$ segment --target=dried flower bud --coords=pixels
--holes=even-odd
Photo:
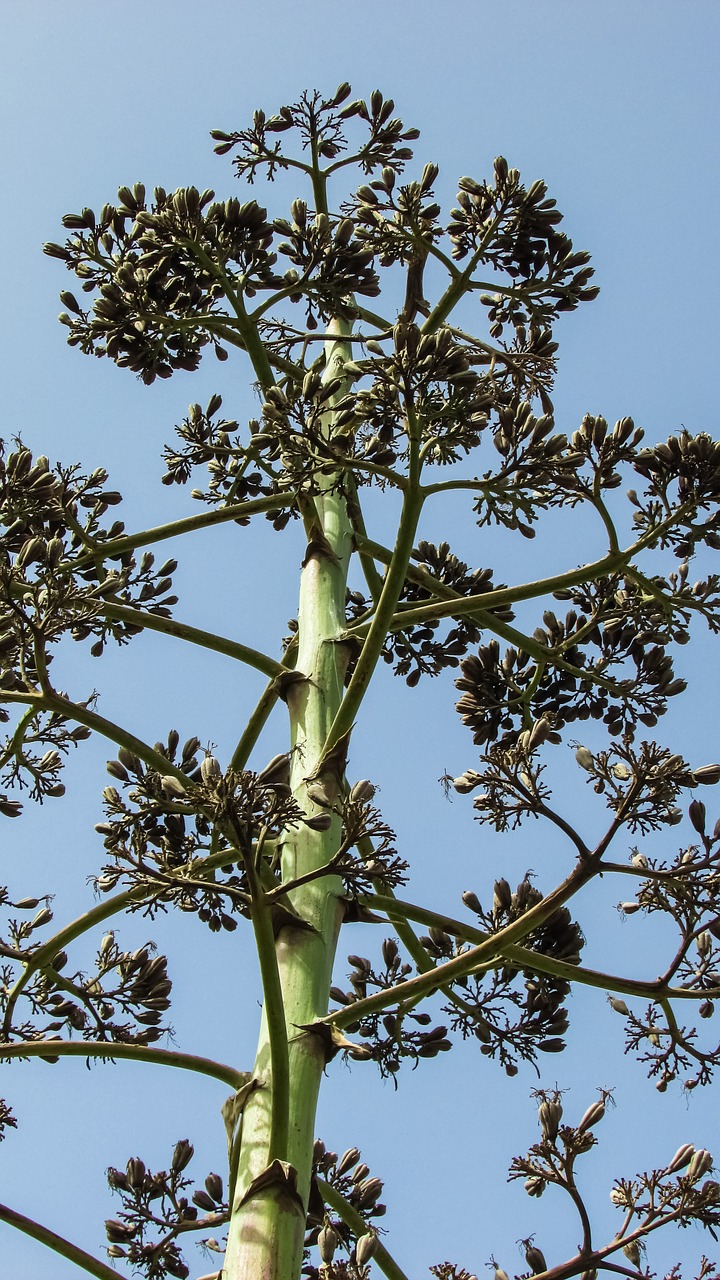
[[[593,756],[589,749],[581,745],[577,750],[575,756],[576,760],[580,767],[587,771],[592,771],[594,764]]]
[[[201,763],[200,767],[202,780],[206,785],[210,783],[214,780],[221,777],[222,775],[219,763],[212,755],[207,755]]]
[[[318,832],[326,832],[332,825],[333,819],[331,814],[327,813],[321,813],[311,817],[307,817],[303,820],[305,825],[311,830]]]
[[[534,1274],[539,1274],[547,1269],[546,1261],[542,1251],[533,1244],[531,1238],[522,1242],[525,1246],[525,1257],[528,1265]]]
[[[359,1267],[363,1267],[374,1255],[376,1251],[378,1243],[378,1238],[376,1232],[368,1232],[357,1238],[355,1251],[356,1261]]]
[[[623,1252],[633,1266],[638,1267],[640,1263],[640,1247],[638,1241],[634,1240],[629,1242],[623,1246]]]
[[[666,1172],[670,1174],[675,1173],[687,1166],[695,1153],[694,1144],[687,1143],[680,1146],[672,1159],[666,1168]]]
[[[135,1189],[141,1188],[144,1182],[146,1173],[146,1167],[143,1161],[138,1158],[131,1158],[126,1167],[126,1174],[128,1186]]]
[[[215,1202],[207,1192],[201,1189],[197,1189],[193,1194],[192,1199],[194,1205],[206,1212],[214,1212],[216,1208]]]
[[[577,1132],[582,1133],[599,1123],[605,1113],[605,1103],[602,1099],[590,1105],[586,1111],[580,1121],[577,1127]]]
[[[608,997],[608,1003],[612,1009],[623,1016],[627,1016],[629,1013],[629,1009],[625,1001],[620,998]]]
[[[222,1203],[223,1199],[223,1181],[220,1175],[211,1172],[205,1179],[205,1187],[208,1193],[217,1204]]]
[[[707,785],[713,785],[720,781],[720,765],[716,764],[702,766],[693,772],[693,777],[696,783]]]
[[[499,878],[494,885],[494,891],[493,910],[497,913],[501,911],[509,911],[512,904],[512,891],[508,882],[505,878]]]
[[[360,1155],[359,1149],[355,1147],[345,1151],[338,1161],[336,1168],[337,1175],[341,1176],[348,1172],[358,1162]]]
[[[372,800],[376,791],[374,784],[365,778],[355,783],[351,789],[349,794],[349,798],[352,803],[359,803]]]
[[[706,820],[706,808],[703,802],[694,798],[689,805],[688,813],[693,827],[699,834],[703,834],[705,830]]]
[[[544,1179],[540,1177],[531,1177],[525,1181],[524,1186],[525,1191],[529,1196],[539,1198],[543,1193],[546,1187],[546,1183]]]
[[[288,784],[290,775],[290,755],[286,753],[275,755],[257,776],[257,782],[262,785],[268,785],[279,782]]]
[[[562,1106],[559,1100],[543,1100],[539,1107],[538,1116],[544,1137],[551,1142],[554,1142],[557,1136],[560,1122],[563,1112]]]
[[[698,1181],[703,1175],[711,1170],[713,1166],[713,1162],[712,1157],[708,1151],[704,1149],[700,1149],[695,1151],[690,1161],[687,1176],[688,1181],[692,1183]]]
[[[332,1262],[339,1240],[337,1233],[330,1224],[326,1224],[320,1231],[318,1237],[318,1247],[321,1259],[324,1263],[328,1264]]]
[[[482,913],[482,906],[478,897],[474,891],[465,891],[462,895],[462,900],[469,909],[477,914]]]
[[[164,775],[161,780],[161,789],[167,797],[185,798],[187,794],[186,790],[182,783],[177,778],[172,775]]]

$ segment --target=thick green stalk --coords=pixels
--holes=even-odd
[[[243,1117],[242,1144],[224,1270],[226,1280],[295,1280],[300,1271],[310,1177],[317,1095],[326,1060],[324,1039],[305,1029],[327,1012],[333,961],[342,914],[341,881],[336,876],[324,876],[296,888],[288,896],[304,925],[283,925],[277,934],[275,946],[287,1035],[290,1090],[287,1100],[287,1137],[285,1151],[276,1151],[270,1138],[283,1130],[274,1111],[286,1101],[274,1096],[270,1028],[278,1015],[268,988],[253,1076],[260,1084],[247,1101]],[[296,670],[307,678],[288,688],[292,757],[291,781],[296,799],[309,815],[323,810],[308,794],[308,784],[322,785],[331,800],[339,794],[339,777],[331,769],[314,778],[328,732],[342,700],[348,649],[339,641],[345,628],[345,590],[353,534],[344,499],[328,479],[325,489],[314,497],[318,528],[314,529],[313,546],[301,573]],[[282,859],[283,880],[292,880],[327,863],[340,845],[340,819],[335,815],[328,831],[319,833],[304,826],[293,832],[284,843]],[[328,344],[326,377],[336,376],[339,363],[348,358],[348,347],[339,340]],[[276,1163],[264,1186],[253,1185],[275,1157]]]
[[[406,490],[393,556],[376,609],[342,704],[332,722],[324,748],[324,757],[328,757],[345,735],[349,734],[378,662],[401,594],[412,552],[414,539],[423,506],[423,496],[419,486],[414,485]]]

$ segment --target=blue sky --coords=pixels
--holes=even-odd
[[[272,111],[308,86],[328,91],[345,78],[364,96],[376,87],[393,96],[406,123],[421,128],[416,160],[440,163],[439,195],[449,208],[460,173],[483,178],[500,153],[530,181],[545,178],[577,247],[591,250],[602,295],[561,323],[557,424],[571,432],[587,410],[614,419],[630,413],[654,440],[680,429],[717,433],[718,298],[718,8],[713,2],[518,0],[447,5],[369,0],[354,8],[331,0],[253,4],[208,0],[126,0],[122,3],[3,4],[0,57],[2,305],[0,309],[4,437],[21,433],[33,449],[68,462],[105,466],[126,498],[128,527],[156,524],[188,509],[186,494],[158,487],[161,449],[190,402],[222,389],[227,410],[241,419],[255,412],[246,369],[240,360],[146,388],[105,361],[88,360],[65,346],[56,294],[68,283],[60,265],[40,254],[43,241],[60,239],[62,214],[113,199],[120,183],[213,186],[220,195],[240,193],[228,161],[213,155],[208,131],[244,127],[257,105]],[[509,1082],[468,1045],[401,1078],[398,1094],[365,1069],[332,1064],[317,1129],[333,1150],[356,1144],[386,1186],[390,1247],[413,1278],[447,1257],[479,1274],[492,1253],[511,1274],[524,1268],[514,1241],[537,1230],[539,1244],[558,1260],[576,1246],[576,1224],[505,1185],[505,1167],[536,1135],[530,1071]],[[93,1069],[69,1062],[3,1067],[20,1127],[0,1148],[0,1198],[94,1251],[103,1249],[102,1220],[116,1211],[104,1184],[104,1169],[138,1153],[152,1166],[166,1167],[174,1141],[188,1135],[195,1144],[198,1175],[222,1166],[221,1086],[171,1078],[158,1068]],[[353,773],[380,782],[383,807],[415,869],[407,896],[455,910],[462,889],[485,891],[500,869],[512,881],[532,865],[548,889],[568,857],[535,829],[498,843],[473,824],[469,802],[446,805],[436,779],[472,766],[473,746],[454,713],[451,680],[409,690],[382,677],[356,739]],[[568,1086],[567,1115],[582,1113],[597,1087],[617,1084],[617,1102],[586,1173],[607,1226],[611,1177],[666,1160],[684,1139],[720,1150],[720,1131],[711,1098],[658,1097],[636,1064],[622,1061],[618,1022],[599,998],[574,1002],[570,1049],[552,1063],[543,1083]],[[79,650],[63,653],[68,687],[79,696],[97,686],[104,710],[153,740],[173,726],[227,747],[260,688],[254,677],[203,657],[199,664],[150,636],[94,665]],[[179,547],[180,618],[275,649],[292,614],[302,546],[263,529],[236,545],[208,531],[197,544]],[[210,938],[193,919],[147,925],[135,918],[119,930],[127,944],[151,936],[171,953],[178,1045],[251,1066],[257,1019],[255,966],[248,942]],[[2,881],[18,895],[53,889],[58,923],[91,901],[85,883],[103,852],[95,835],[107,748],[90,742],[71,765],[66,800],[2,828]],[[697,683],[672,740],[698,764],[718,757],[716,656],[702,643],[688,673]],[[0,1223],[1,1271],[17,1280],[73,1280],[75,1268]],[[573,529],[561,524],[497,562],[496,577],[510,582],[537,567],[576,563]],[[490,564],[497,544],[483,542],[465,507],[431,518],[423,536],[439,541],[449,526],[456,550],[474,563]],[[705,1243],[693,1230],[652,1249],[653,1267],[694,1260]],[[614,968],[635,950],[632,921],[613,934]],[[280,720],[262,744],[260,764],[284,745]],[[194,1276],[210,1270],[212,1261],[193,1256]],[[608,913],[591,942],[600,948]],[[347,951],[361,946],[350,929]]]

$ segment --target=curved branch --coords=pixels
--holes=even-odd
[[[319,1020],[341,1029],[387,1007],[429,995],[444,984],[467,974],[479,965],[491,961],[498,953],[498,942],[503,946],[516,942],[538,927],[598,872],[582,861],[553,892],[497,934],[486,937],[484,941],[458,956],[435,967],[432,972],[420,974],[389,989],[385,989],[334,1012]]]
[[[84,552],[60,565],[59,569],[77,569],[93,563],[101,550],[103,558],[118,558],[126,552],[175,537],[202,528],[244,519],[252,515],[281,509],[291,504],[296,496],[292,492],[270,495],[225,507],[218,507],[131,535],[125,535],[106,541],[98,551]]]
[[[317,1183],[323,1200],[331,1207],[358,1238],[368,1233],[368,1226],[361,1216],[337,1189],[325,1180],[318,1178]],[[378,1237],[372,1259],[389,1280],[408,1280],[407,1276],[383,1245]]]
[[[0,1043],[0,1060],[15,1058],[80,1057],[107,1060],[124,1059],[167,1066],[191,1071],[220,1080],[236,1091],[245,1079],[245,1074],[230,1066],[205,1057],[159,1047],[120,1042],[98,1041],[47,1041]]]
[[[236,659],[271,677],[275,677],[283,671],[282,665],[267,655],[243,644],[179,621],[123,605],[110,600],[103,610],[107,617],[127,622],[132,625],[166,634]]]
[[[0,1205],[0,1221],[4,1221],[42,1243],[100,1280],[118,1280],[118,1274],[116,1270],[50,1229],[1,1203]]]
[[[34,973],[50,964],[60,951],[92,928],[131,906],[143,903],[150,896],[145,885],[134,887],[106,899],[61,929],[30,955],[22,960],[25,967],[8,995],[2,1031],[5,1037],[9,1034],[13,1013],[17,1000]],[[193,870],[199,874],[203,869],[209,871],[228,862],[228,850],[223,850],[193,863]]]

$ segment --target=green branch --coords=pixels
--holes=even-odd
[[[280,696],[278,678],[273,678],[269,682],[249,718],[231,758],[230,768],[238,773],[246,767],[249,757],[266,723]],[[296,636],[288,646],[282,661],[279,665],[280,675],[294,669],[298,648],[298,641]]]
[[[103,611],[108,618],[127,622],[132,625],[166,634],[236,659],[273,678],[283,671],[281,664],[263,653],[243,644],[179,621],[117,603],[110,600]]]
[[[446,617],[461,617],[475,609],[488,611],[572,587],[619,570],[624,571],[629,560],[639,547],[637,543],[626,552],[615,555],[609,555],[581,567],[513,587],[500,588],[473,596],[460,596],[426,570],[414,565],[408,567],[407,578],[437,597],[439,603],[428,603],[404,612],[397,626],[418,625],[426,621]],[[358,547],[382,563],[390,564],[393,554],[390,549],[359,534],[356,539]]]
[[[119,746],[124,746],[152,769],[164,776],[172,775],[184,784],[188,782],[186,775],[166,757],[122,727],[88,708],[71,700],[51,688],[46,692],[29,692],[0,691],[0,702],[17,703],[35,708],[36,713],[47,711],[59,714],[65,719],[79,723],[100,734]]]
[[[145,885],[131,888],[104,900],[61,929],[24,960],[24,970],[8,994],[2,1032],[6,1038],[9,1034],[14,1008],[18,998],[35,972],[51,965],[57,955],[80,936],[129,907],[140,905],[151,897]],[[193,871],[199,875],[203,870],[208,871],[228,863],[228,851],[225,849],[193,863]]]
[[[505,214],[506,210],[504,205],[487,229],[478,247],[464,270],[456,275],[421,327],[421,333],[434,333],[445,321],[447,317],[471,286],[472,273],[483,257],[486,248]]]
[[[578,983],[606,991],[611,990],[623,994],[653,999],[658,999],[660,987],[657,981],[637,981],[571,964],[517,944],[500,943],[495,950],[499,964],[506,960],[518,968],[551,975],[571,983]],[[446,915],[397,898],[393,895],[369,894],[358,898],[362,905],[374,911],[383,911],[396,926],[395,915],[401,920],[409,919],[430,927],[436,927],[469,943],[478,945],[492,939],[498,940],[501,935],[491,934]],[[707,997],[707,991],[689,991],[678,989],[672,993],[685,998]],[[425,951],[425,959],[430,960]]]
[[[323,1179],[317,1178],[317,1183],[322,1197],[326,1204],[335,1211],[358,1239],[371,1231],[364,1219],[335,1187]],[[388,1280],[408,1280],[407,1276],[378,1238],[372,1258]]]
[[[0,1206],[0,1220],[9,1224],[42,1243],[100,1280],[118,1280],[118,1272],[113,1268],[93,1256],[50,1229],[1,1203]]]
[[[43,1041],[0,1043],[0,1061],[15,1058],[81,1057],[107,1060],[124,1059],[161,1065],[187,1070],[219,1080],[237,1090],[245,1079],[245,1074],[230,1066],[205,1057],[159,1047],[122,1042],[98,1041],[65,1041],[47,1040]]]
[[[252,900],[251,918],[257,950],[263,993],[263,1009],[267,1024],[272,1084],[271,1095],[271,1122],[267,1164],[271,1164],[274,1159],[287,1160],[290,1125],[290,1072],[287,1027],[271,911],[261,884],[256,867],[257,852],[246,853],[240,839],[238,845],[242,853]]]
[[[98,551],[83,552],[71,559],[62,562],[58,567],[58,572],[67,569],[77,569],[96,562],[100,550],[104,559],[118,558],[125,553],[154,543],[167,540],[195,530],[244,519],[252,515],[281,509],[291,504],[295,499],[294,493],[268,494],[260,498],[227,506],[218,507],[131,535],[124,535],[104,542]]]
[[[499,948],[519,941],[537,928],[596,874],[596,868],[583,861],[577,865],[566,879],[550,894],[495,935],[486,936],[482,942],[456,957],[437,966],[430,972],[422,973],[391,988],[382,990],[331,1013],[319,1021],[330,1024],[341,1030],[365,1017],[397,1004],[416,1003],[418,999],[431,994],[444,984],[466,975],[483,963],[491,963],[497,956]]]

